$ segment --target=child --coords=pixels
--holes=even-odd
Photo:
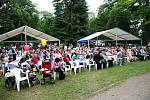
[[[29,80],[31,85],[33,85],[33,81],[35,80],[36,76],[37,75],[33,72],[31,70],[28,74],[29,76]]]

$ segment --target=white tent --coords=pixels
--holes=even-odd
[[[86,37],[79,40],[78,41],[78,42],[88,40],[88,41],[97,37],[101,35],[103,35],[113,40],[116,40],[116,44],[117,46],[117,41],[120,40],[141,40],[141,39],[125,31],[118,28],[114,28],[112,29],[100,32],[97,32]]]
[[[46,39],[48,41],[59,41],[60,44],[60,40],[56,38],[44,33],[39,31],[27,26],[22,26],[22,27],[15,29],[9,32],[5,33],[1,35],[0,36],[0,42],[15,36],[21,34],[25,34],[25,42],[27,42],[27,36],[29,36],[39,40]]]

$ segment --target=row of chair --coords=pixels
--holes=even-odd
[[[70,75],[72,71],[72,69],[73,69],[75,76],[77,72],[78,69],[80,73],[82,68],[83,69],[88,68],[89,71],[91,71],[91,67],[92,67],[97,70],[97,65],[95,61],[89,59],[85,59],[84,61],[77,60],[73,61],[69,61],[70,64],[68,66],[64,61],[65,71],[66,72],[70,71]],[[53,81],[54,80],[56,80],[56,72],[52,70],[52,67],[50,62],[49,61],[47,62],[42,62],[41,70],[40,70],[42,78],[41,79],[41,83],[43,79],[45,82],[45,78],[48,77]],[[27,80],[29,87],[31,86],[29,81],[29,77],[28,73],[29,73],[27,70],[25,74],[27,75],[25,77],[21,77],[21,73],[22,69],[16,68],[9,70],[14,74],[17,88],[17,91],[20,91],[20,82],[24,80]]]
[[[65,63],[65,71],[70,71],[71,74],[72,68],[76,76],[77,70],[78,68],[80,73],[81,72],[81,68],[86,69],[84,68],[88,68],[89,72],[90,71],[92,66],[97,70],[97,63],[96,65],[95,61],[91,61],[90,59],[86,59],[83,61],[77,60],[73,61],[69,61],[70,65],[66,65]]]

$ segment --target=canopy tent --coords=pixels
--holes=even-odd
[[[9,32],[5,33],[1,35],[0,36],[0,42],[15,36],[21,34],[25,34],[25,42],[27,42],[27,36],[29,36],[39,40],[46,39],[48,41],[58,41],[60,45],[60,40],[56,38],[44,33],[32,28],[28,26],[22,26],[22,27],[15,29]]]
[[[103,35],[113,40],[116,40],[116,44],[117,46],[117,41],[120,40],[141,40],[141,39],[123,30],[119,28],[112,28],[114,29],[105,30],[107,31],[97,32],[86,37],[79,40],[78,41],[78,42],[88,40],[88,41],[97,37]]]

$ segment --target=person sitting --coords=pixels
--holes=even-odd
[[[32,60],[33,60],[34,65],[38,71],[40,70],[40,66],[38,64],[39,59],[37,55],[38,54],[35,54]]]
[[[59,72],[59,80],[64,80],[65,78],[65,73],[64,75],[65,69],[66,68],[64,68],[62,60],[61,60],[58,58],[56,58],[53,65],[53,70],[54,68],[55,72]]]
[[[141,48],[140,51],[140,53],[143,58],[144,61],[148,56],[147,53],[144,48]]]
[[[63,61],[67,64],[65,65],[70,65],[69,61],[71,61],[70,57],[66,54],[64,54],[64,56]]]
[[[121,66],[123,63],[123,54],[119,48],[117,51],[117,64]]]
[[[140,60],[143,61],[144,60],[145,52],[141,47],[140,49],[138,49],[136,57]]]
[[[106,54],[106,52],[103,52],[102,57],[103,55],[103,58],[107,61],[108,65],[108,67],[113,67],[113,60],[114,60],[112,57],[108,57]],[[105,64],[105,63],[104,62],[104,64]],[[104,67],[105,67],[105,66],[104,65]]]
[[[23,49],[25,52],[29,52],[30,48],[30,47],[26,42],[23,48]]]
[[[28,60],[32,58],[32,56],[28,53],[30,52],[26,52],[25,59],[26,60]]]
[[[7,54],[3,54],[2,57],[2,64],[3,70],[3,74],[5,74],[9,68],[8,69],[9,58]]]
[[[17,60],[16,59],[16,47],[14,47],[16,46],[12,47],[12,51],[13,61]]]
[[[102,66],[102,62],[101,61],[103,58],[101,54],[100,53],[102,52],[95,51],[94,53],[93,60],[96,62],[98,71]]]
[[[30,71],[29,70],[28,77],[29,75],[29,80],[32,87],[33,83],[33,82],[36,77],[36,74],[34,72]]]
[[[133,53],[131,49],[127,49],[127,61],[130,62],[134,61]],[[136,54],[136,56],[137,56],[137,55]]]
[[[75,53],[73,53],[71,57],[73,61],[78,60],[79,60],[79,56]]]
[[[105,51],[102,51],[100,54],[101,59],[100,61],[102,64],[104,69],[105,68],[106,68],[107,63],[108,59],[108,57],[106,55]]]
[[[26,62],[19,63],[21,64],[21,68],[26,70],[28,70],[26,69],[31,70],[31,67],[29,63],[27,62],[29,61],[24,61]]]

